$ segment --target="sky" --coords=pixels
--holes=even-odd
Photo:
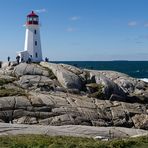
[[[12,60],[15,59],[17,51],[24,51],[25,29],[24,25],[26,20],[26,15],[30,13],[33,9],[40,17],[41,29],[40,27],[43,58],[48,57],[50,61],[95,61],[126,60],[148,60],[148,0],[0,0],[0,61],[7,60],[7,56],[10,56]]]

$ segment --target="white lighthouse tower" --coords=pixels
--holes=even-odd
[[[24,51],[19,52],[20,59],[25,62],[30,58],[32,62],[38,62],[42,61],[42,53],[41,46],[40,33],[39,16],[32,11],[29,15],[27,15],[26,27],[26,31],[25,42]]]

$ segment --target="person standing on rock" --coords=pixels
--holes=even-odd
[[[32,55],[30,55],[28,59],[28,63],[31,64],[32,60]]]
[[[10,66],[11,62],[10,64],[10,57],[8,56],[7,58],[8,62],[8,66]]]
[[[17,64],[19,64],[20,60],[20,56],[18,55],[16,58]]]
[[[10,57],[8,55],[7,59],[9,63],[10,61]]]
[[[49,62],[49,60],[46,56],[45,61],[45,62]]]
[[[24,58],[22,56],[21,60],[22,64],[24,62]]]

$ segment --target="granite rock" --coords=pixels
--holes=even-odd
[[[118,72],[112,71],[103,71],[80,69],[74,66],[63,64],[58,64],[42,62],[39,64],[30,64],[22,63],[18,65],[13,65],[2,67],[0,70],[0,90],[1,94],[0,101],[0,122],[23,124],[37,124],[57,126],[70,125],[81,125],[105,127],[113,126],[115,127],[119,127],[148,129],[147,117],[148,109],[148,83],[139,80]],[[21,90],[22,93],[15,94],[11,93],[5,93],[10,90],[13,91]],[[56,76],[51,78],[51,75]]]

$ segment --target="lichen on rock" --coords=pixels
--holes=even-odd
[[[147,116],[148,110],[147,106],[148,100],[148,83],[139,80],[118,72],[112,71],[103,71],[80,69],[76,67],[64,64],[58,64],[43,62],[39,64],[31,63],[32,64],[23,63],[16,65],[5,66],[0,69],[0,122],[9,122],[13,123],[28,124],[59,125],[67,125],[71,124],[76,125],[99,126],[116,126],[132,128],[137,128],[148,129],[147,124]]]

